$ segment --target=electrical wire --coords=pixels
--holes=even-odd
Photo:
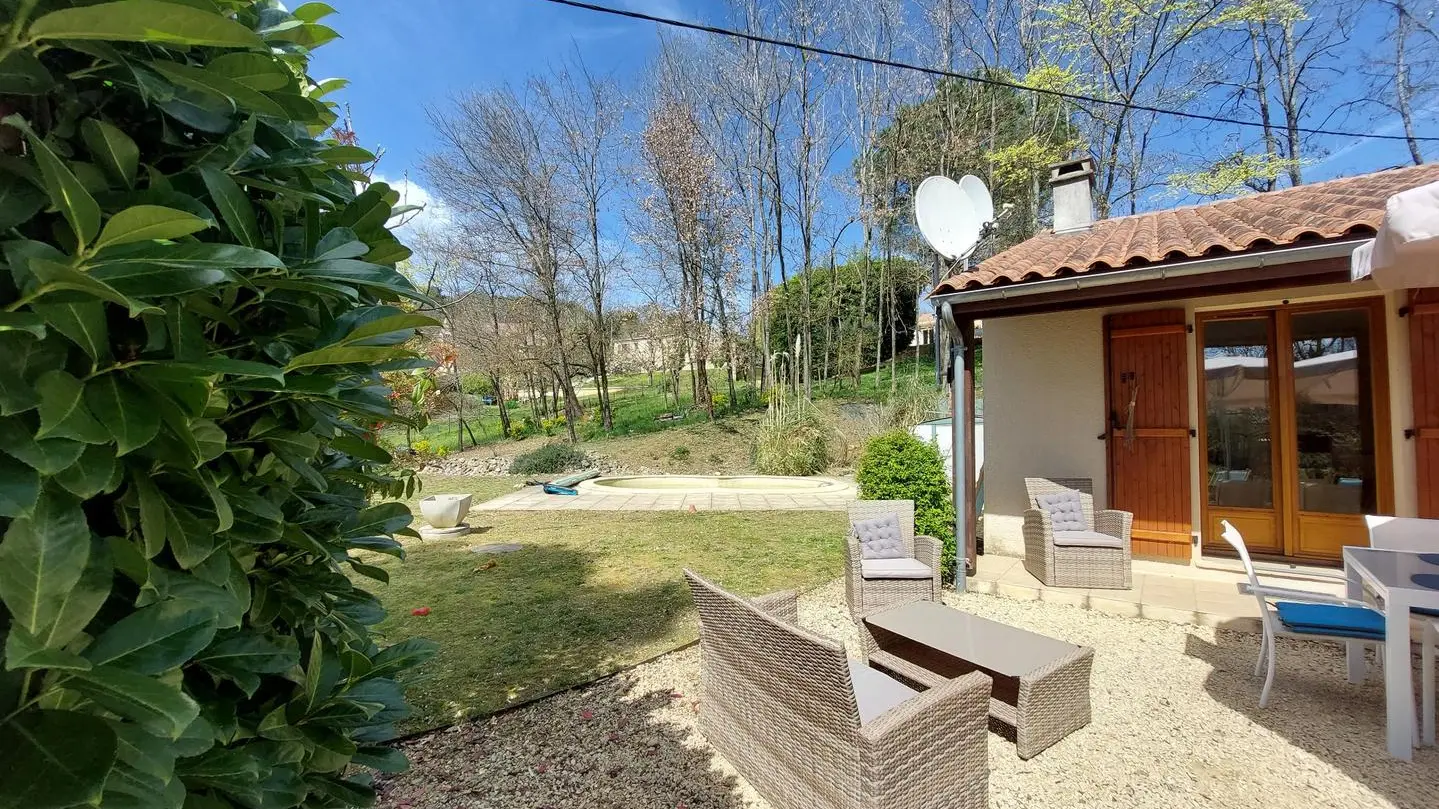
[[[1260,122],[1168,109],[1129,102],[1106,99],[987,77],[922,66],[885,58],[873,57],[738,30],[668,18],[628,9],[620,9],[577,0],[540,0],[545,2],[669,26],[802,51],[819,55],[852,60],[878,66],[908,70],[930,75],[1042,94],[1063,99],[1201,121],[1262,129],[1267,125]],[[1296,130],[1305,134],[1380,140],[1405,141],[1409,140],[1429,142],[1439,141],[1439,136],[1414,136],[1370,133],[1300,127]]]

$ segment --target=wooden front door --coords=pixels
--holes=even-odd
[[[1409,434],[1416,443],[1418,516],[1422,518],[1439,519],[1439,289],[1412,292],[1409,320],[1413,397],[1414,422]]]
[[[1185,312],[1181,308],[1108,315],[1105,321],[1108,427],[1108,507],[1134,513],[1132,552],[1136,556],[1186,562],[1191,558],[1190,422]]]

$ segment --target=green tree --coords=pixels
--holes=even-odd
[[[276,2],[130,0],[84,5],[55,0],[0,0],[0,109],[0,491],[0,806],[42,809],[87,805],[148,809],[360,806],[374,800],[364,768],[398,772],[405,757],[383,745],[406,710],[397,676],[433,652],[424,640],[379,647],[370,633],[384,609],[350,577],[387,578],[364,554],[404,554],[394,535],[410,533],[408,508],[369,499],[410,493],[415,479],[391,476],[371,428],[394,415],[379,372],[421,364],[402,344],[434,320],[394,305],[419,294],[393,267],[409,253],[387,229],[399,195],[347,168],[374,161],[365,149],[320,138],[336,117],[323,95],[338,82],[317,83],[306,74],[310,51],[338,35],[319,21],[331,9],[315,2],[286,13]]]
[[[953,582],[956,558],[955,514],[952,489],[946,475],[944,460],[936,446],[921,440],[906,430],[900,429],[882,434],[870,440],[860,460],[856,473],[860,497],[866,500],[913,500],[915,505],[915,533],[940,539],[942,544],[941,566],[943,581]]]
[[[1051,97],[1001,87],[947,79],[939,81],[933,94],[918,102],[900,107],[890,122],[876,133],[868,171],[855,170],[861,178],[871,178],[869,194],[895,213],[892,226],[903,230],[912,227],[912,218],[903,213],[912,210],[913,195],[922,179],[931,175],[959,176],[971,172],[987,182],[997,205],[1007,203],[1016,206],[999,224],[995,249],[1002,249],[1029,238],[1038,229],[1039,215],[1049,196],[1045,179],[1048,165],[1066,157],[1081,144],[1063,103]],[[1012,74],[996,68],[985,73],[999,80],[1018,81]],[[1053,81],[1052,69],[1043,75],[1022,79],[1038,85]]]
[[[890,273],[884,274],[881,261],[857,257],[837,266],[812,269],[809,275],[809,295],[812,302],[808,338],[812,349],[815,377],[823,379],[853,374],[853,367],[846,360],[859,353],[866,364],[871,365],[889,358],[891,345],[908,346],[914,334],[918,309],[918,290],[928,281],[928,273],[917,263],[908,259],[893,259]],[[803,334],[805,293],[801,276],[797,275],[771,289],[769,303],[770,318],[781,321],[789,317],[799,334]],[[896,300],[895,320],[881,319],[878,310],[864,303],[875,299],[862,294],[862,288],[872,292],[877,289]],[[769,352],[792,351],[783,332],[771,331]]]

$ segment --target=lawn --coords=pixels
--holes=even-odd
[[[366,582],[385,604],[389,616],[378,628],[385,644],[420,635],[438,641],[441,653],[406,683],[414,714],[401,725],[410,733],[487,713],[585,682],[695,640],[697,628],[680,572],[687,566],[740,593],[757,594],[788,588],[809,588],[840,576],[844,515],[824,512],[683,513],[679,512],[578,513],[472,512],[470,522],[479,532],[458,540],[409,542],[406,563],[383,556],[369,560],[390,572],[389,585]],[[514,479],[430,478],[425,492],[475,491],[477,500],[513,490]],[[476,544],[522,543],[524,550],[500,555],[477,555],[468,549]],[[410,613],[417,607],[430,607],[430,614],[421,618]]]

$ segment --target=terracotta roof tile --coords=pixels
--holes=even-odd
[[[1202,205],[1100,220],[1088,232],[1065,234],[1043,233],[985,260],[969,272],[954,275],[939,284],[931,294],[946,294],[969,289],[1228,254],[1315,241],[1371,235],[1381,223],[1387,199],[1395,193],[1439,180],[1439,164],[1428,164],[1321,182]]]

